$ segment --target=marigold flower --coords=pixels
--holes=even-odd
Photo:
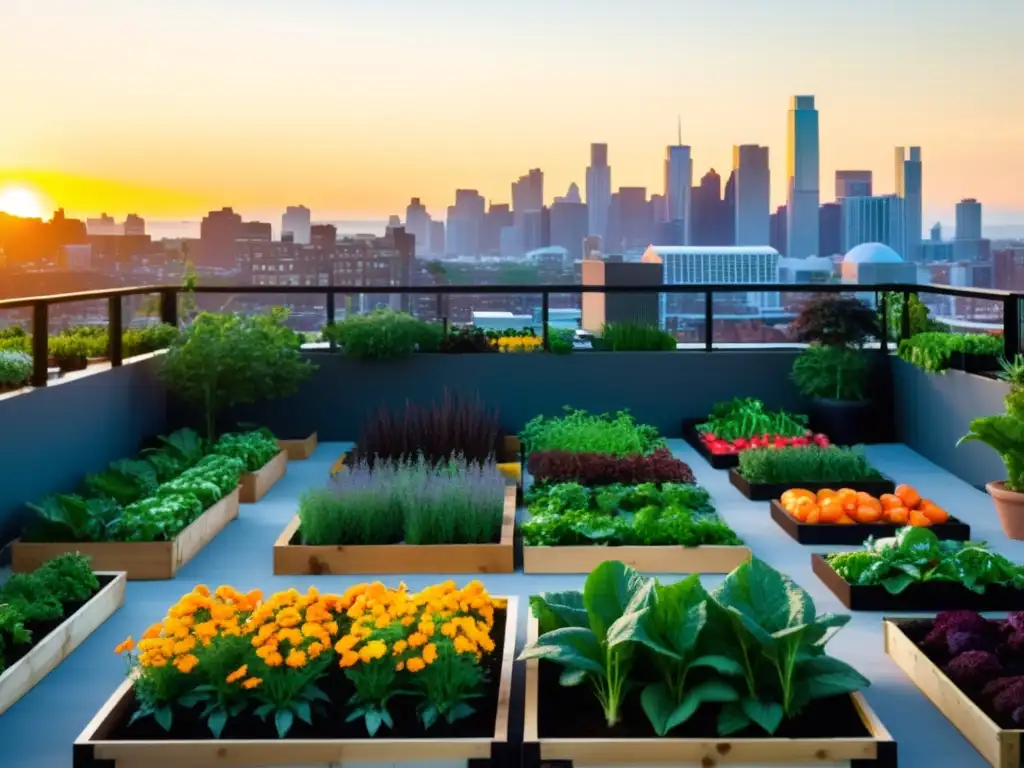
[[[360,658],[359,654],[351,650],[347,650],[341,653],[341,657],[339,661],[339,666],[342,668],[352,667],[359,662]]]
[[[246,680],[241,684],[244,689],[251,690],[259,686],[263,682],[262,678],[254,677]]]
[[[398,640],[393,643],[392,651],[393,655],[399,655],[405,651],[409,644],[404,640]]]
[[[206,585],[201,584],[194,586],[193,592],[200,595],[205,597],[209,597],[210,593],[209,589]]]
[[[199,663],[199,659],[194,654],[188,654],[175,659],[174,664],[177,669],[184,674],[190,673]]]
[[[330,636],[334,636],[338,634],[339,628],[337,622],[332,620],[330,620],[322,623],[323,628],[327,631]]]
[[[425,645],[429,639],[425,635],[419,632],[415,632],[409,636],[407,640],[409,647],[416,648]]]
[[[281,629],[277,634],[278,643],[287,641],[288,642],[295,646],[301,645],[303,641],[303,634],[296,628],[288,628],[284,629]]]
[[[401,624],[406,627],[410,626],[415,620],[414,616],[408,615],[401,619]]]
[[[244,677],[248,674],[248,667],[244,664],[226,677],[226,682],[230,684]]]
[[[160,636],[163,629],[163,625],[161,623],[157,623],[150,626],[142,636],[143,639],[152,639]]]
[[[419,633],[420,632],[428,637],[433,636],[436,630],[434,622],[429,620],[421,620],[418,626]]]
[[[325,645],[317,641],[312,642],[307,650],[310,660],[315,659],[325,650]]]
[[[297,650],[292,650],[288,656],[285,663],[292,668],[300,668],[306,665],[307,659],[306,655],[303,651]]]
[[[334,647],[335,651],[340,654],[342,654],[354,648],[361,640],[358,636],[352,635],[345,635],[338,640]]]
[[[115,654],[120,654],[132,651],[135,647],[134,639],[130,636],[121,643],[116,646],[114,650]]]
[[[266,656],[264,659],[264,663],[268,666],[274,668],[281,666],[284,662],[284,657],[279,652],[275,651]]]
[[[395,671],[400,672],[404,670],[405,668],[405,663],[404,661],[399,661],[396,665],[395,667]]]
[[[211,638],[217,635],[218,630],[214,621],[207,621],[196,625],[193,629],[193,631],[199,638]]]
[[[161,655],[157,654],[149,657],[143,665],[155,668],[164,668],[167,664],[167,658]]]
[[[454,647],[457,653],[466,653],[475,651],[475,647],[464,635],[457,635],[454,640]]]
[[[423,647],[422,654],[424,662],[428,665],[436,661],[438,655],[436,645],[433,643],[428,643]]]
[[[441,633],[445,636],[450,638],[454,638],[457,633],[457,628],[454,621],[448,621],[443,624],[441,628]]]
[[[190,636],[174,644],[172,650],[173,655],[183,655],[188,653],[194,649],[196,645],[196,639]]]
[[[374,640],[367,643],[359,650],[359,657],[364,663],[368,663],[373,660],[382,658],[387,653],[387,645],[382,641],[378,640]]]
[[[410,657],[406,663],[406,668],[413,673],[423,670],[426,665],[423,659],[416,657]]]
[[[277,623],[282,627],[287,628],[295,627],[301,623],[302,618],[297,610],[293,608],[285,608],[278,613],[276,619]]]

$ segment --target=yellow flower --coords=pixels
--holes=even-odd
[[[259,686],[263,682],[261,678],[255,677],[245,680],[242,684],[243,689],[251,690]]]
[[[401,623],[403,626],[407,627],[414,623],[415,619],[413,616],[409,615],[402,618]]]
[[[303,641],[303,635],[298,629],[294,628],[281,629],[277,634],[277,638],[278,642],[282,642],[286,641],[295,646],[301,645]]]
[[[379,640],[374,640],[369,642],[359,650],[359,657],[365,664],[372,660],[381,658],[387,653],[387,647],[385,643]]]
[[[294,668],[300,668],[306,665],[307,659],[306,655],[304,652],[297,650],[292,650],[287,657],[286,662],[287,666]]]
[[[337,622],[332,620],[323,622],[322,627],[327,631],[330,636],[338,635],[339,628]]]
[[[391,622],[391,618],[388,614],[384,614],[379,617],[375,622],[374,626],[379,629],[383,629],[388,627]]]
[[[437,649],[435,643],[429,643],[423,647],[422,655],[424,662],[429,665],[437,659]]]
[[[405,663],[406,662],[400,661],[396,664],[395,669],[395,671],[400,672],[404,670],[405,668]]]
[[[284,659],[280,653],[275,651],[264,657],[264,662],[270,667],[278,667],[284,663]]]
[[[474,645],[466,637],[459,635],[454,640],[454,647],[457,653],[463,653],[476,651]]]
[[[150,626],[143,635],[143,639],[152,639],[160,636],[163,629],[163,625],[161,623],[157,623]]]
[[[399,655],[405,651],[409,644],[404,640],[397,640],[393,645],[392,651],[395,656]]]
[[[119,644],[115,647],[114,652],[117,654],[128,652],[134,649],[135,646],[133,638],[130,636],[125,640]]]
[[[188,654],[178,658],[174,662],[177,669],[182,673],[187,674],[193,670],[199,663],[199,659],[194,654]]]
[[[231,684],[244,677],[248,674],[248,666],[243,664],[243,665],[233,672],[228,675],[226,679],[227,683]]]
[[[429,639],[426,636],[419,632],[415,632],[409,636],[407,641],[409,646],[414,648],[425,645]]]
[[[209,597],[210,593],[209,589],[206,585],[200,584],[194,587],[193,592],[197,594],[205,597]]]
[[[429,620],[424,620],[419,623],[418,628],[419,632],[429,637],[433,636],[435,632],[435,626],[433,622]]]
[[[406,668],[413,673],[423,670],[426,665],[423,659],[416,657],[410,657],[406,663]]]
[[[347,650],[341,653],[341,657],[339,661],[339,666],[342,668],[352,667],[359,662],[360,658],[359,654],[351,650]]]
[[[196,644],[195,638],[190,636],[174,644],[172,649],[173,655],[180,655],[187,654],[195,648]]]
[[[310,659],[316,659],[323,651],[325,647],[323,644],[318,641],[313,641],[315,642],[311,643],[307,650]]]
[[[286,628],[294,627],[301,623],[302,619],[298,611],[293,608],[286,608],[277,613],[276,620],[279,625]]]
[[[452,620],[443,624],[441,628],[441,633],[445,636],[451,638],[455,637],[457,630],[455,623]]]
[[[352,649],[360,642],[361,638],[353,635],[345,635],[338,640],[334,647],[335,651],[340,654],[342,654]]]

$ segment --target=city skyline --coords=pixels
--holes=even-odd
[[[525,0],[514,7],[484,9],[455,0],[425,8],[401,1],[357,9],[311,0],[297,12],[266,2],[246,3],[247,35],[229,36],[233,3],[157,0],[143,8],[126,0],[98,0],[87,9],[63,0],[7,0],[0,35],[0,66],[20,74],[0,84],[0,99],[19,110],[0,125],[0,188],[16,183],[42,191],[48,208],[62,205],[75,216],[136,213],[152,219],[195,218],[224,205],[275,222],[286,205],[301,201],[319,219],[387,217],[418,196],[437,219],[454,200],[454,189],[477,189],[488,201],[509,202],[509,184],[530,167],[544,170],[548,204],[573,181],[584,189],[590,143],[608,143],[613,188],[639,186],[661,193],[665,148],[677,141],[677,114],[682,114],[682,143],[691,147],[695,179],[712,167],[727,177],[734,144],[769,146],[772,160],[771,208],[786,202],[786,108],[793,93],[814,94],[820,117],[821,185],[826,190],[836,169],[871,168],[877,195],[895,191],[891,153],[898,146],[922,146],[928,164],[922,224],[951,219],[956,201],[969,196],[983,201],[991,224],[1024,222],[1024,157],[1013,137],[1024,120],[1024,106],[999,82],[1017,82],[1024,73],[1024,54],[1011,37],[1024,21],[1024,5],[1011,1],[883,4],[795,3],[775,14],[743,0],[685,9],[658,0],[636,3],[625,16],[610,2],[568,2],[555,8]],[[547,52],[533,63],[522,56],[525,44]],[[942,41],[956,41],[957,56],[944,56]],[[850,58],[851,42],[872,55]],[[374,53],[373,66],[360,66],[362,55]],[[912,24],[919,35],[900,34]]]

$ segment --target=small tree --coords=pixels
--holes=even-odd
[[[266,313],[253,315],[200,313],[168,349],[160,370],[161,376],[171,391],[183,400],[203,412],[207,439],[215,440],[217,417],[232,406],[294,394],[300,383],[310,378],[314,365],[301,357],[301,338],[284,324],[288,314],[287,310],[275,308]]]

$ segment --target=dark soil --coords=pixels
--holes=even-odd
[[[429,731],[424,729],[416,713],[417,698],[398,696],[391,700],[388,708],[396,726],[391,731],[384,725],[376,734],[378,738],[429,739],[493,738],[496,718],[506,617],[506,610],[495,611],[495,623],[492,633],[496,646],[495,651],[484,658],[487,680],[481,692],[482,696],[469,702],[477,709],[474,714],[451,725],[440,719]],[[344,722],[349,710],[347,703],[354,690],[341,669],[332,664],[327,676],[317,683],[331,701],[325,716],[313,717],[313,726],[296,719],[287,736],[287,740],[308,739],[351,740],[368,738],[363,721]],[[137,708],[133,707],[115,727],[107,738],[112,741],[125,740],[158,740],[189,741],[214,740],[206,724],[199,720],[200,709],[174,708],[172,730],[166,732],[151,718],[142,718],[130,725],[126,724]],[[246,740],[278,739],[272,718],[265,722],[252,715],[245,715],[229,721],[222,734],[221,739]]]
[[[43,621],[26,623],[24,627],[32,633],[32,639],[30,643],[5,647],[2,653],[3,665],[0,665],[0,669],[7,669],[26,655],[77,611],[85,605],[87,601],[62,603],[64,613],[61,618],[50,621]],[[114,577],[110,576],[97,576],[101,589],[111,582]]]
[[[659,738],[649,723],[640,703],[641,688],[634,689],[626,696],[621,708],[622,718],[613,729],[608,728],[601,708],[591,686],[562,687],[559,683],[560,666],[541,660],[538,696],[538,725],[540,738],[642,739]],[[870,736],[849,696],[837,696],[812,702],[801,716],[783,723],[773,736],[776,738],[804,739],[862,737]],[[668,738],[719,739],[716,726],[720,705],[703,705],[689,721],[669,732]],[[770,738],[762,729],[754,726],[725,738]]]

